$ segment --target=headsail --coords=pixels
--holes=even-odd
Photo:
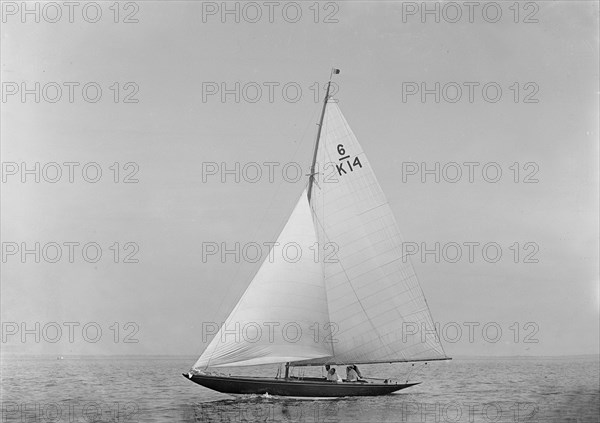
[[[315,324],[326,325],[329,320],[322,267],[313,254],[317,239],[305,190],[277,240],[279,252],[287,245],[292,245],[286,258],[279,254],[266,258],[242,297],[221,328],[193,367],[198,369],[207,367],[259,365],[332,356],[331,343],[315,342],[312,332]],[[302,255],[297,259],[296,252]]]
[[[434,326],[427,304],[411,263],[402,254],[400,232],[386,198],[361,147],[334,100],[328,100],[316,157],[323,177],[313,187],[310,202],[320,245],[330,242],[337,245],[337,262],[327,262],[323,264],[329,320],[334,326],[332,337],[334,356],[327,359],[312,360],[313,363],[359,363],[404,361],[445,358],[445,353],[433,330]],[[422,330],[432,331],[423,335]]]

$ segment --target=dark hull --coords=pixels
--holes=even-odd
[[[207,388],[223,393],[234,394],[266,394],[280,396],[315,397],[375,396],[384,395],[418,384],[414,383],[406,384],[345,382],[337,383],[315,378],[299,379],[283,379],[248,377],[229,377],[205,375],[194,375],[182,374],[188,379]]]

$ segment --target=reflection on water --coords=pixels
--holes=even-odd
[[[2,357],[1,389],[3,422],[45,421],[50,422],[292,422],[546,422],[598,423],[600,398],[599,365],[597,358],[571,358],[549,359],[535,358],[454,360],[448,363],[432,363],[410,375],[411,381],[423,381],[420,385],[387,396],[328,399],[302,399],[267,396],[231,396],[211,391],[187,380],[181,375],[194,361],[194,357],[67,357],[60,361],[53,357],[14,357]],[[411,369],[406,365],[381,365],[377,366],[361,366],[362,373],[374,377],[392,377],[402,381]],[[252,368],[243,373],[253,375],[275,375],[274,368]]]

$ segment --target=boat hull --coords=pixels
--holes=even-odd
[[[220,392],[230,394],[249,394],[303,397],[334,397],[357,396],[375,396],[384,395],[416,385],[419,383],[404,384],[390,383],[330,382],[323,379],[297,379],[293,378],[287,379],[262,378],[254,377],[233,377],[190,374],[182,374],[188,379],[207,388]]]

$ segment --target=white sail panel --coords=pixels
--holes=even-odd
[[[242,297],[221,328],[194,366],[197,370],[207,367],[254,365],[311,359],[332,355],[331,343],[323,343],[324,337],[315,336],[315,324],[323,328],[329,320],[322,265],[314,254],[317,238],[305,190],[277,240],[276,249],[278,253],[266,258]],[[290,245],[288,257],[284,257],[281,253],[286,245]],[[297,258],[298,250],[302,254]]]
[[[434,330],[433,322],[422,291],[412,266],[406,257],[402,257],[401,238],[397,224],[383,192],[360,145],[335,102],[329,99],[326,110],[317,155],[317,162],[321,173],[312,188],[310,203],[314,213],[315,224],[320,244],[331,242],[337,246],[337,262],[324,262],[324,274],[330,322],[334,325],[333,342],[334,356],[326,360],[313,360],[314,362],[357,363],[434,359],[446,357],[443,348],[433,332],[422,334],[422,330]]]

